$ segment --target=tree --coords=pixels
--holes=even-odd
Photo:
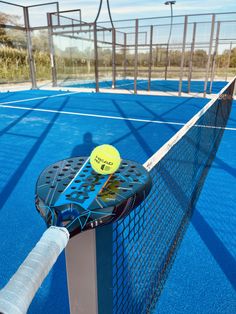
[[[99,57],[101,65],[102,67],[102,65],[107,66],[111,66],[112,64],[112,50],[108,48],[104,48],[106,49],[101,49],[99,52]]]
[[[230,62],[229,66],[232,68],[236,68],[236,48],[233,48],[231,51],[227,49],[223,51],[223,53],[222,54],[217,56],[217,63],[219,67],[226,67],[228,65],[229,59],[229,55],[230,57]]]
[[[193,66],[201,68],[202,67],[203,69],[206,65],[207,61],[208,58],[207,53],[205,50],[201,49],[198,49],[194,51]]]
[[[48,35],[48,31],[42,30],[38,30],[40,31],[34,31],[32,35],[32,39],[33,49],[35,51],[48,52],[49,50],[49,44]]]
[[[0,12],[0,46],[14,47],[14,43],[13,39],[11,35],[10,28],[7,32],[7,25],[12,25],[16,26],[18,25],[19,17],[14,15],[10,15]],[[14,31],[11,33],[14,34]]]
[[[234,48],[233,48],[231,52],[230,67],[235,68],[236,68],[236,47]]]

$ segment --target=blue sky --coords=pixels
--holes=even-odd
[[[170,11],[169,7],[164,5],[164,0],[110,0],[110,5],[112,12],[113,19],[124,19],[140,17],[162,16],[169,15]],[[236,1],[234,0],[177,0],[176,4],[174,7],[174,15],[181,14],[203,13],[214,12],[231,12],[236,11]],[[61,10],[70,9],[74,9],[78,8],[82,9],[84,19],[87,21],[93,21],[97,12],[100,0],[60,0],[59,2]],[[29,1],[23,0],[9,0],[10,2],[25,5],[30,5],[42,3],[46,3],[48,1],[42,0],[33,0]],[[108,15],[106,9],[106,0],[103,0],[103,9],[101,13],[101,20],[108,20]]]

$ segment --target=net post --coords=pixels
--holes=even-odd
[[[115,28],[112,28],[112,88],[114,89],[116,86],[116,32]]]
[[[137,94],[137,83],[138,67],[138,33],[139,21],[137,18],[135,21],[135,54],[134,59],[135,57],[134,62],[134,94]]]
[[[98,63],[98,55],[97,38],[97,23],[95,23],[97,22],[93,23],[94,42],[94,63],[95,79],[95,83],[96,87],[95,88],[96,92],[99,92],[99,80]]]
[[[148,77],[148,90],[149,92],[151,87],[150,84],[151,86],[151,82],[152,66],[152,58],[153,42],[153,25],[151,25],[150,28],[150,39],[149,54],[149,62]]]
[[[188,17],[189,16],[185,15],[184,22],[184,31],[183,35],[182,52],[181,61],[180,70],[179,87],[178,96],[181,96],[182,90],[183,73],[185,57],[185,53],[186,41],[187,33]]]
[[[213,43],[213,39],[215,26],[215,14],[212,14],[211,29],[209,45],[208,56],[207,64],[206,73],[204,84],[204,89],[203,96],[206,97],[207,90],[208,84],[208,79],[210,70],[211,60],[211,55]]]
[[[91,313],[98,314],[97,285],[97,278],[96,255],[96,233],[95,229],[93,229],[80,234],[70,240],[67,247],[65,252],[66,256],[67,280],[69,300],[70,310],[70,314],[78,314]]]
[[[192,74],[193,62],[193,58],[195,46],[196,34],[196,30],[197,24],[198,23],[194,22],[193,27],[193,31],[192,40],[190,56],[189,65],[188,82],[188,93],[190,93],[191,87]]]
[[[25,28],[26,34],[27,46],[28,56],[30,71],[30,76],[32,85],[32,89],[37,89],[36,72],[35,68],[35,64],[32,46],[31,29],[30,30],[29,14],[28,7],[23,7],[24,19]]]
[[[113,313],[113,224],[109,224],[96,229],[96,242],[97,274],[97,279],[98,301],[98,313],[109,314]]]
[[[213,56],[211,72],[211,73],[210,90],[209,88],[210,95],[212,92],[212,87],[215,75],[215,71],[216,59],[218,52],[219,39],[220,29],[221,22],[219,20],[217,23],[217,27],[215,43],[215,50]]]
[[[113,303],[113,271],[112,267],[113,237],[113,228],[111,224],[99,228],[87,231],[78,235],[70,240],[66,250],[66,258],[67,278],[70,309],[70,314],[78,314],[91,313],[96,314],[100,313],[104,314],[108,314],[112,313]]]
[[[47,13],[48,32],[48,37],[50,53],[51,68],[52,80],[52,86],[55,87],[57,86],[57,74],[56,63],[54,46],[53,39],[52,19],[52,15],[51,13]],[[58,14],[58,18],[59,19],[59,16]],[[58,22],[60,21],[58,20]]]

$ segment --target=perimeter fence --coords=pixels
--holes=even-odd
[[[212,93],[212,81],[217,80],[227,80],[236,74],[236,12],[177,15],[173,17],[172,33],[170,37],[171,23],[170,16],[113,21],[114,27],[107,21],[97,23],[83,21],[81,9],[64,11],[60,10],[58,2],[50,2],[43,4],[28,6],[15,5],[5,1],[0,1],[0,58],[2,66],[0,70],[0,84],[7,83],[31,82],[33,88],[51,81],[53,86],[84,87],[93,87],[99,92],[99,88],[126,88],[133,89],[136,94],[141,89],[152,90],[152,82],[158,79],[163,80],[178,80],[179,96],[183,90],[183,81],[187,81],[187,87],[184,91],[191,92],[191,80],[204,80],[203,94]]]

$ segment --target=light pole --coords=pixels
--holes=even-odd
[[[167,43],[166,59],[165,74],[165,81],[167,78],[167,74],[169,62],[169,46],[172,32],[173,22],[173,5],[177,2],[175,1],[167,1],[163,4],[168,5],[170,5],[171,11],[171,21],[169,35]]]

